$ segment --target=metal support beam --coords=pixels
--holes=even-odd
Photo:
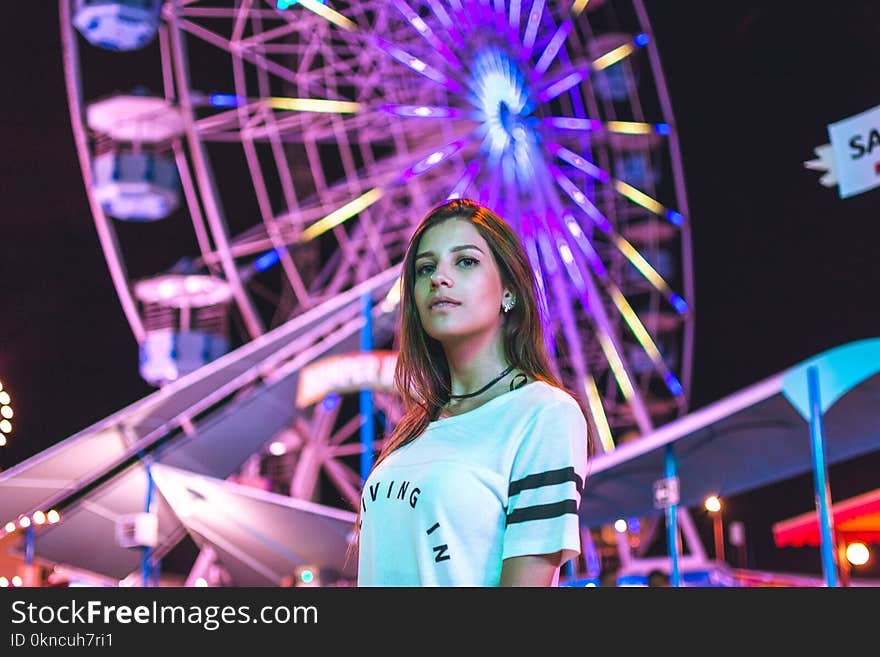
[[[836,548],[833,537],[833,520],[831,506],[830,486],[828,481],[825,455],[824,438],[818,368],[814,365],[807,369],[807,378],[810,408],[810,424],[811,446],[814,476],[815,498],[819,523],[821,559],[827,586],[837,587],[837,559]]]
[[[681,580],[679,566],[679,546],[677,520],[678,501],[675,500],[665,508],[666,518],[668,551],[670,558],[670,586],[677,587],[681,585]],[[671,445],[667,445],[665,449],[664,463],[665,467],[665,475],[667,479],[677,478],[677,460]]]

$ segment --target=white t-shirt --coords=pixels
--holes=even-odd
[[[566,549],[568,559],[580,553],[578,512],[587,464],[587,424],[581,408],[568,393],[540,380],[502,394],[471,411],[431,422],[420,437],[389,455],[369,476],[362,491],[358,565],[358,586],[498,586],[503,559],[517,556],[547,554]]]

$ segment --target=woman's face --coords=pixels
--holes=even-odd
[[[465,219],[449,219],[426,230],[422,235],[416,249],[414,297],[423,328],[429,336],[443,343],[493,334],[499,330],[502,322],[501,307],[504,291],[499,270],[490,247],[473,224]],[[449,298],[448,302],[437,304],[440,297]]]

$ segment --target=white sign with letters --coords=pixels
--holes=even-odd
[[[838,184],[840,198],[847,198],[880,186],[880,104],[872,109],[828,125],[827,129],[831,143],[815,148],[818,159],[805,162],[805,167],[828,172],[819,180],[822,184],[829,187]]]
[[[679,480],[677,476],[654,481],[653,488],[654,507],[657,509],[664,509],[670,506],[679,504],[680,500]]]

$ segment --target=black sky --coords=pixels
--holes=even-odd
[[[822,5],[766,0],[759,2],[698,2],[678,0],[648,0],[647,5],[667,80],[683,153],[693,244],[696,330],[691,409],[696,409],[780,371],[819,352],[850,341],[880,335],[879,189],[846,200],[818,183],[819,173],[803,168],[816,146],[829,142],[826,125],[880,104],[877,72],[880,68],[880,7],[875,0],[848,0]],[[79,431],[153,391],[137,372],[137,348],[113,289],[91,217],[74,148],[63,77],[56,3],[17,3],[2,40],[6,100],[0,122],[4,154],[0,174],[3,213],[0,222],[0,309],[0,379],[13,398],[15,429],[8,446],[0,449],[0,467],[6,468]],[[811,509],[811,479],[802,477],[730,500],[730,515],[746,518],[757,567],[786,569],[797,556],[799,566],[818,572],[818,557],[789,550],[780,555],[769,550],[769,523]],[[830,471],[835,501],[877,487],[880,461],[875,455]]]

